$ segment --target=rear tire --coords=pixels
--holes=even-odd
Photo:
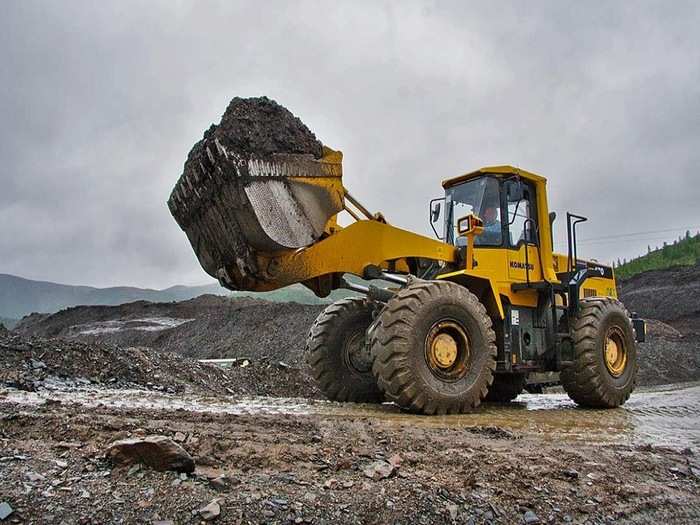
[[[373,370],[378,385],[388,399],[409,411],[426,414],[452,414],[472,411],[482,402],[492,381],[496,355],[495,334],[485,308],[474,295],[464,287],[451,282],[416,280],[400,291],[389,301],[370,334],[370,344],[374,359]]]
[[[573,323],[572,334],[574,349],[574,363],[561,371],[561,384],[571,399],[581,406],[599,408],[613,408],[622,405],[629,397],[635,386],[638,367],[634,334],[628,312],[617,299],[602,297],[594,297],[581,300],[579,312]]]
[[[524,374],[495,374],[493,382],[489,388],[485,401],[492,402],[506,403],[515,399],[525,388],[527,381],[527,376]]]
[[[371,370],[372,365],[370,352],[365,339],[366,331],[373,319],[372,315],[373,309],[365,298],[348,298],[336,302],[327,307],[318,317],[312,326],[307,339],[306,352],[307,361],[320,389],[330,400],[344,402],[374,402],[379,403],[383,401],[383,394],[379,389]]]

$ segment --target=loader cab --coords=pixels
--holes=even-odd
[[[552,249],[551,229],[546,190],[546,178],[511,166],[492,166],[443,181],[442,185],[445,191],[444,208],[441,214],[443,230],[442,240],[458,248],[461,260],[469,273],[491,281],[495,287],[509,288],[513,282],[556,281]],[[466,255],[468,240],[460,236],[457,228],[459,219],[471,213],[479,217],[484,223],[484,232],[474,237],[472,255]]]
[[[484,230],[474,241],[475,247],[488,248],[517,249],[524,245],[538,245],[535,191],[531,184],[518,178],[500,176],[496,174],[483,174],[450,186],[446,187],[444,220],[445,242],[459,247],[467,245],[465,239],[458,233],[458,220],[470,214],[478,216],[484,222]]]

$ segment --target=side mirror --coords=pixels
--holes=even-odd
[[[480,218],[473,214],[470,214],[461,218],[457,222],[457,228],[459,235],[479,235],[483,233],[484,227],[484,223]]]
[[[431,222],[437,222],[440,217],[441,207],[441,202],[439,201],[434,203],[432,208],[431,211]]]

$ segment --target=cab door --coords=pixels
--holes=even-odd
[[[507,225],[506,244],[508,256],[508,273],[510,281],[521,282],[542,280],[542,273],[539,258],[539,248],[535,191],[532,185],[523,181],[510,180],[505,183],[504,199],[505,199],[504,207],[506,211]]]

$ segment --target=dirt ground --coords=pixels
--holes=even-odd
[[[659,436],[591,429],[569,434],[566,421],[588,421],[595,412],[570,408],[528,411],[527,401],[512,408],[484,407],[478,414],[435,418],[406,415],[385,404],[379,407],[321,402],[311,403],[267,399],[247,401],[230,397],[200,398],[188,394],[138,393],[114,390],[23,392],[4,387],[0,393],[0,502],[7,502],[14,512],[7,521],[18,523],[201,523],[200,509],[216,499],[220,509],[216,523],[657,523],[697,523],[700,518],[700,469],[697,428],[682,432],[692,446],[654,445]],[[104,458],[104,447],[118,438],[165,434],[181,444],[196,460],[194,475],[155,471],[143,466],[114,466]],[[697,407],[677,408],[697,420]],[[141,405],[152,395],[153,406]]]

